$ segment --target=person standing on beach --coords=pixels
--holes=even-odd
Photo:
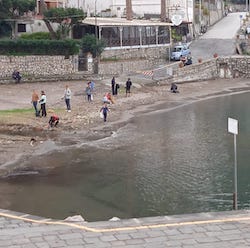
[[[90,103],[91,101],[92,90],[91,89],[90,82],[89,82],[85,90],[87,97],[88,102]]]
[[[129,77],[126,83],[126,98],[128,95],[129,97],[131,93],[131,89],[132,83],[130,79]]]
[[[107,103],[104,103],[104,104],[100,111],[101,112],[103,113],[103,119],[105,123],[107,119],[107,113],[110,111],[108,107],[107,108]]]
[[[91,101],[93,101],[93,97],[95,86],[95,85],[94,81],[90,81],[92,82],[89,82],[91,90]]]
[[[70,103],[71,97],[71,91],[68,85],[66,85],[65,88],[64,94],[63,98],[65,99],[66,107],[67,109],[66,110],[67,112],[71,112],[71,107]]]
[[[111,81],[112,93],[112,95],[115,95],[115,88],[116,82],[115,81],[115,77],[113,77]]]
[[[120,87],[120,86],[117,82],[115,85],[115,95],[118,95],[118,91]]]
[[[41,108],[39,112],[42,111],[42,117],[46,117],[47,116],[46,109],[46,96],[44,91],[41,91],[41,97],[39,101],[39,102],[41,106]]]
[[[31,102],[33,105],[35,112],[36,117],[39,116],[39,112],[37,108],[38,100],[39,102],[39,97],[36,91],[34,90],[33,90]]]

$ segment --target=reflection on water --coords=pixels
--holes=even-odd
[[[233,175],[233,136],[227,132],[227,118],[231,117],[239,120],[240,128],[237,140],[238,144],[239,190],[239,208],[249,208],[250,180],[249,182],[250,167],[248,163],[250,159],[250,110],[248,106],[249,94],[242,94],[214,99],[201,102],[170,111],[156,111],[133,119],[130,124],[122,128],[112,137],[92,142],[88,147],[84,145],[80,148],[49,154],[46,159],[47,163],[59,163],[61,166],[45,175],[15,178],[0,182],[1,191],[0,207],[56,218],[64,218],[70,215],[81,214],[87,221],[106,220],[114,216],[122,218],[214,211],[228,210],[232,209]]]

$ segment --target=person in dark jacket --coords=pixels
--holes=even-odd
[[[126,98],[128,95],[129,97],[131,93],[131,89],[132,83],[129,77],[128,80],[126,82]]]
[[[177,86],[175,83],[172,83],[171,86],[170,91],[173,93],[178,93]]]
[[[113,77],[111,81],[112,95],[115,95],[115,85],[116,87],[115,77]]]
[[[12,78],[14,79],[16,83],[20,83],[21,79],[21,75],[19,71],[15,70],[12,74]]]
[[[107,113],[110,111],[108,107],[107,108],[107,103],[104,103],[103,107],[101,108],[100,113],[101,111],[103,115],[103,119],[105,123],[107,119]]]
[[[119,91],[120,85],[117,83],[116,82],[115,89],[115,95],[119,94],[118,93],[118,89]]]

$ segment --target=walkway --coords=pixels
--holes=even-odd
[[[87,247],[88,248],[103,248],[107,247],[118,248],[139,248],[143,247],[148,248],[161,248],[165,247],[186,248],[224,248],[239,248],[250,247],[250,211],[238,211],[182,215],[144,218],[115,221],[97,222],[90,223],[86,222],[73,222],[55,221],[51,220],[5,210],[0,210],[0,247],[9,248],[60,248],[64,247],[77,248]]]

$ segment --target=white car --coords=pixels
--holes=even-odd
[[[181,60],[179,59],[183,56],[184,57],[186,57],[191,54],[191,53],[188,47],[186,46],[188,45],[179,45],[175,46],[171,54],[171,60],[175,60],[176,61]]]

